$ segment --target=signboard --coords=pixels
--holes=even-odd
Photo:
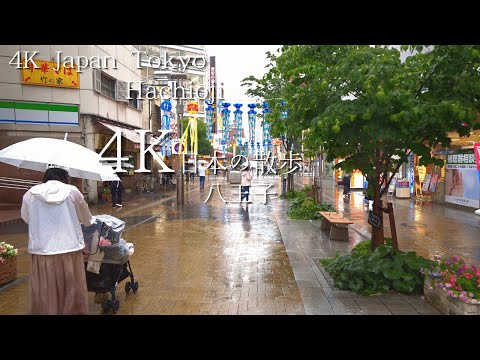
[[[477,174],[477,168],[475,156],[472,148],[458,153],[448,155],[447,160],[445,176],[445,201],[451,203],[471,207],[480,208],[480,180]]]
[[[408,179],[401,179],[396,182],[396,197],[401,198],[408,198],[411,196],[410,189],[410,183]]]
[[[396,188],[399,189],[408,188],[410,187],[410,183],[409,180],[398,180],[396,183]]]
[[[412,153],[408,156],[407,161],[407,178],[409,181],[409,187],[410,195],[413,195],[414,191],[415,178],[414,173],[414,156]]]
[[[213,128],[212,132],[216,133],[217,131],[217,88],[216,69],[216,65],[215,56],[211,56],[210,59],[210,98],[212,101],[213,113],[212,120]]]
[[[425,178],[423,183],[422,192],[427,192],[429,191],[429,187],[432,175],[433,174],[426,174]]]
[[[425,178],[426,174],[426,167],[424,166],[417,166],[417,171],[419,178],[420,182],[423,182]]]
[[[79,74],[75,68],[69,67],[65,67],[61,62],[59,70],[54,71],[58,63],[50,61],[35,60],[35,64],[40,68],[35,68],[33,63],[30,61],[26,67],[25,64],[25,59],[21,61],[23,62],[22,72],[22,83],[32,85],[49,86],[65,88],[72,88],[79,89],[80,85]]]
[[[475,153],[471,150],[463,153],[452,154],[447,156],[447,162],[446,169],[477,169],[477,165],[475,157]]]
[[[397,180],[397,175],[395,175],[390,184],[387,192],[387,195],[393,195],[395,188]]]
[[[378,229],[380,229],[381,225],[381,221],[382,221],[381,217],[378,216],[373,213],[373,211],[369,211],[368,219],[368,223],[374,227]]]
[[[436,192],[436,187],[438,182],[439,176],[439,175],[440,174],[437,173],[433,174],[430,183],[429,191],[433,193]]]
[[[174,154],[178,154],[179,152],[180,146],[180,141],[177,139],[173,139],[172,142],[172,153]],[[182,151],[183,153],[185,149],[185,145],[182,145]]]
[[[478,172],[479,170],[480,172],[480,143],[476,143],[475,145],[474,143],[474,150],[476,162]]]
[[[58,104],[34,102],[12,101],[0,101],[0,123],[35,125],[55,126],[59,125],[64,126],[79,126],[78,113],[79,105],[63,104]]]

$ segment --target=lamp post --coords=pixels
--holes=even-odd
[[[184,186],[183,165],[183,161],[184,157],[183,150],[183,145],[180,141],[179,145],[177,167],[177,206],[184,205]],[[177,117],[179,133],[179,139],[181,139],[183,132],[183,128],[182,124],[183,118],[183,100],[179,98],[176,110],[177,110]]]

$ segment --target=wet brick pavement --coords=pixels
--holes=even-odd
[[[203,204],[208,194],[208,181],[204,193],[198,192],[198,179],[186,192],[186,205],[177,208],[174,193],[150,194],[130,197],[121,209],[113,209],[107,204],[90,207],[94,214],[112,214],[128,222],[123,238],[135,244],[135,252],[131,259],[132,269],[140,285],[138,293],[126,295],[121,282],[117,291],[120,301],[119,314],[363,314],[435,314],[439,313],[420,297],[395,294],[367,297],[335,289],[331,280],[318,263],[319,258],[347,252],[358,242],[364,240],[368,230],[363,209],[355,195],[350,200],[353,206],[345,204],[341,198],[337,198],[337,206],[355,221],[355,231],[349,231],[349,242],[330,242],[326,233],[321,231],[319,221],[300,221],[288,219],[285,213],[289,203],[272,194],[267,205],[260,204],[260,198],[255,199],[253,204],[223,203],[215,192],[207,204]],[[21,223],[14,228],[0,230],[0,241],[7,241],[20,248],[17,281],[0,288],[0,314],[26,314],[28,269],[31,257],[26,253],[27,235]],[[440,232],[431,233],[423,232],[413,241],[401,239],[402,248],[411,243],[427,255],[451,244],[437,240]],[[409,214],[403,215],[398,211],[397,228],[401,223],[416,227],[429,222],[431,216],[442,216],[437,213],[417,214],[418,210],[404,207]],[[461,239],[451,252],[459,249],[471,255],[478,250],[469,239]],[[95,303],[90,292],[90,314],[102,314],[101,306]],[[223,184],[225,197],[236,198],[237,188]],[[423,235],[434,239],[435,250],[427,250],[432,243],[421,239]],[[457,229],[463,226],[477,227],[468,221],[456,222]],[[413,223],[418,217],[419,223]]]

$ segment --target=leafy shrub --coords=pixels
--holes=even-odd
[[[287,199],[294,199],[300,195],[301,194],[303,194],[303,192],[293,191],[295,190],[290,190],[286,192],[285,195],[281,195],[280,198]]]
[[[291,207],[287,214],[290,218],[294,219],[311,220],[319,219],[322,217],[317,213],[320,211],[335,211],[335,208],[331,205],[327,203],[323,203],[317,204],[313,198],[309,196],[312,190],[312,186],[306,185],[302,191],[288,191],[285,195],[279,196],[282,198],[293,200]]]
[[[328,203],[324,202],[317,204],[318,210],[324,212],[334,212],[336,211],[335,207]]]
[[[300,197],[295,199],[289,212],[287,213],[290,218],[295,219],[312,220],[321,218],[318,213],[319,209],[318,209],[317,205],[313,199],[305,196],[304,198]]]
[[[290,211],[286,214],[293,219],[314,220],[321,218],[319,211],[335,211],[334,207],[327,203],[322,203],[318,204],[311,198],[304,194],[305,195],[300,195],[295,199],[293,200],[292,205]]]
[[[352,249],[352,253],[360,255],[369,255],[372,253],[371,250],[371,241],[369,240],[367,241],[363,241],[359,243]]]
[[[351,291],[365,295],[369,295],[386,292],[394,290],[402,293],[421,292],[423,287],[424,278],[420,270],[430,264],[429,260],[415,254],[415,252],[405,252],[395,249],[389,245],[384,245],[377,247],[373,254],[370,250],[371,242],[368,241],[357,244],[350,254],[329,259],[325,259],[319,260],[335,281],[335,284],[339,289]]]
[[[302,191],[306,193],[308,193],[312,192],[313,188],[311,185],[305,185],[303,190]]]

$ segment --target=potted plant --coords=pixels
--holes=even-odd
[[[480,268],[474,265],[468,264],[464,259],[460,259],[456,257],[443,258],[436,256],[435,260],[425,274],[425,281],[424,290],[425,298],[429,301],[445,314],[463,315],[471,314],[480,315]]]
[[[107,200],[109,195],[110,195],[110,189],[108,187],[104,187],[101,194],[101,198],[104,200]]]
[[[16,265],[16,257],[19,249],[16,249],[11,245],[4,242],[0,242],[0,287],[16,279],[17,270]]]

